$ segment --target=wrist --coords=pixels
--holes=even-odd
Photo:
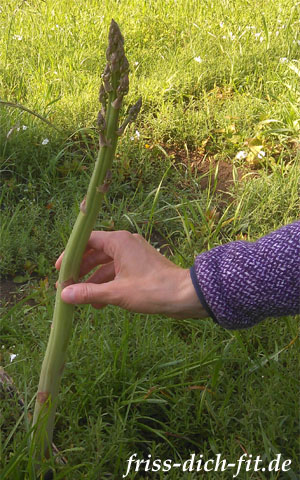
[[[192,281],[189,269],[178,268],[176,274],[173,278],[174,278],[176,286],[175,287],[175,297],[172,306],[172,312],[169,313],[171,317],[180,319],[193,318],[198,319],[207,318],[209,315],[202,304],[197,294]]]

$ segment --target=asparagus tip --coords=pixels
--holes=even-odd
[[[111,21],[111,22],[109,30],[109,45],[111,41],[112,42],[117,43],[115,42],[121,41],[122,45],[124,42],[124,38],[117,23],[113,18]]]

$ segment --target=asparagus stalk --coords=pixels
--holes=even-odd
[[[110,169],[115,154],[118,138],[128,123],[135,120],[141,107],[141,98],[129,111],[128,118],[118,128],[120,110],[123,98],[128,93],[129,83],[128,77],[129,67],[124,51],[124,39],[116,22],[112,20],[109,31],[108,46],[106,53],[107,63],[103,74],[99,95],[101,109],[98,115],[99,137],[99,150],[95,165],[86,196],[80,206],[80,211],[66,247],[59,275],[54,312],[50,335],[42,367],[33,418],[34,432],[33,437],[36,459],[48,458],[53,435],[54,420],[60,381],[64,367],[67,347],[71,333],[74,307],[65,303],[61,300],[61,292],[63,288],[78,281],[81,259],[98,214],[102,200],[108,188],[111,175]]]

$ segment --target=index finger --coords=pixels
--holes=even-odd
[[[87,253],[91,250],[102,251],[101,260],[99,263],[106,263],[113,260],[114,255],[117,245],[116,239],[120,240],[120,237],[128,237],[132,235],[128,232],[124,231],[113,232],[97,231],[93,231],[91,234],[86,246],[85,251],[83,255],[83,260]],[[58,258],[55,263],[55,268],[59,271],[65,251],[65,249]]]
[[[105,231],[93,231],[87,243],[87,248],[103,251],[104,254],[108,257],[113,260],[120,246],[122,247],[126,246],[127,242],[132,240],[134,237],[130,232],[121,230],[119,231],[113,231],[109,232]]]

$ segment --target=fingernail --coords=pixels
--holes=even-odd
[[[73,287],[65,287],[67,288],[63,289],[61,296],[62,300],[66,302],[67,303],[73,303],[75,300],[75,292]]]

